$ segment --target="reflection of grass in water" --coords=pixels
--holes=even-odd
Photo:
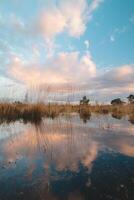
[[[83,121],[85,124],[89,119],[90,121],[91,113],[89,109],[83,108],[84,109],[80,109],[79,115],[80,117]]]
[[[47,105],[42,103],[38,103],[34,104],[30,103],[26,104],[22,103],[1,103],[0,106],[0,121],[2,122],[6,121],[8,122],[17,120],[21,119],[25,121],[23,122],[29,122],[27,121],[33,122],[37,122],[41,121],[42,117],[49,117],[53,118],[57,116],[62,113],[71,113],[76,112],[80,114],[80,116],[83,120],[85,122],[90,119],[91,112],[92,113],[105,114],[112,113],[112,117],[120,118],[125,115],[132,115],[134,111],[134,105],[85,105],[76,105],[66,104],[62,105],[56,104],[49,104]]]
[[[16,157],[16,152],[20,153],[20,155],[25,155],[25,151],[27,153],[26,157],[30,156],[32,160],[38,151],[40,153],[37,155],[43,157],[45,152],[45,159],[44,168],[50,167],[52,160],[56,167],[59,171],[67,168],[73,170],[77,170],[78,166],[79,160],[86,166],[90,166],[91,161],[96,157],[97,144],[90,140],[90,135],[86,133],[90,131],[83,126],[78,126],[74,123],[73,123],[71,119],[66,119],[66,117],[64,122],[59,119],[61,118],[56,118],[55,120],[43,119],[41,123],[37,126],[29,126],[25,129],[23,134],[16,135],[12,138],[11,142],[7,142],[5,149],[6,153],[8,154],[8,158],[12,157]],[[88,153],[86,157],[86,152]],[[24,153],[23,151],[24,148]]]
[[[129,116],[129,123],[130,121],[133,125],[134,123],[134,113],[130,115]]]
[[[123,114],[119,112],[120,113],[112,113],[112,117],[116,119],[122,119],[123,115]]]
[[[24,143],[24,148],[33,148],[33,156],[31,152],[26,154],[26,158],[31,155],[31,160],[35,159],[39,160],[38,166],[35,161],[30,163],[36,163],[32,170],[32,166],[30,165],[26,168],[28,171],[25,177],[34,177],[33,181],[38,181],[39,194],[44,198],[44,187],[47,187],[48,191],[51,193],[54,186],[57,192],[57,187],[56,182],[58,185],[58,189],[64,195],[67,186],[69,187],[69,191],[67,187],[67,192],[70,192],[71,188],[70,185],[74,188],[78,189],[82,187],[81,184],[83,184],[83,187],[88,186],[86,189],[88,193],[90,190],[89,186],[94,189],[94,180],[98,187],[99,188],[105,189],[106,186],[103,182],[103,178],[105,175],[110,182],[111,179],[111,184],[108,188],[114,185],[112,180],[113,178],[112,173],[115,175],[117,180],[119,179],[119,187],[122,183],[122,179],[120,180],[117,175],[121,165],[119,165],[120,161],[122,164],[122,160],[114,160],[115,158],[117,159],[117,154],[111,157],[113,152],[110,152],[110,155],[102,156],[105,154],[97,154],[99,149],[97,149],[96,143],[92,142],[95,141],[87,134],[85,139],[82,133],[77,131],[76,127],[72,128],[69,121],[65,122],[68,124],[60,124],[62,123],[55,118],[55,122],[51,125],[51,120],[48,120],[48,123],[44,123],[40,133],[36,134],[36,132],[32,134],[32,131],[28,131],[27,135],[23,135],[23,136],[19,141],[22,141],[22,138],[24,138],[23,145]],[[44,148],[46,144],[46,150],[44,154],[36,154],[35,151],[36,150],[35,146],[31,147],[32,146],[28,147],[28,144],[35,145],[31,138],[35,137],[35,143],[38,139],[37,145],[40,145],[40,148]],[[90,179],[87,178],[91,176],[91,172],[92,168],[94,174],[99,173],[99,178],[95,174],[95,181],[92,177],[90,184]],[[72,146],[72,139],[71,135],[66,134],[66,129],[70,127],[67,133],[70,132],[74,135],[74,143]],[[101,142],[107,142],[103,137]],[[22,152],[22,146],[19,146],[20,152]],[[99,168],[96,169],[96,161],[98,164]],[[18,140],[12,144],[18,144]],[[57,129],[57,133],[55,133],[55,126]],[[97,162],[101,160],[100,159],[100,155],[102,162]],[[13,150],[17,147],[13,146]],[[111,138],[110,140],[109,145],[111,144]],[[45,173],[42,169],[46,168],[45,169]],[[79,199],[77,195],[76,197],[77,200]],[[125,159],[124,165],[127,160]],[[113,137],[113,138],[115,142],[115,137]],[[125,139],[123,143],[126,143]],[[71,198],[74,200],[74,196]],[[118,140],[120,141],[120,136]],[[81,160],[81,165],[79,164]],[[114,162],[116,164],[113,166]],[[76,180],[74,183],[74,178]],[[41,174],[40,168],[42,172]],[[45,196],[46,198],[49,196]],[[9,146],[9,144],[6,145]],[[11,152],[11,150],[8,151]],[[42,159],[39,158],[42,157]]]

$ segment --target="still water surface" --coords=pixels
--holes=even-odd
[[[25,124],[21,122],[0,125],[0,200],[82,200],[134,200],[134,125],[125,117],[118,119],[113,118],[109,115],[92,115],[89,121],[80,119],[77,114],[72,114],[74,115],[63,116],[53,119],[43,119],[39,125]]]

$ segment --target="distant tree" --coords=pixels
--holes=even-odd
[[[88,97],[84,96],[83,97],[80,101],[80,104],[84,105],[88,105],[88,104],[90,100],[86,98]]]
[[[133,104],[134,102],[134,95],[132,94],[130,94],[127,98],[130,104]]]
[[[125,103],[119,98],[112,100],[111,103],[113,105],[121,105]]]

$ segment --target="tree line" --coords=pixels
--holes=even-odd
[[[122,105],[126,103],[127,102],[122,101],[121,98],[118,98],[111,101],[112,106],[113,105]],[[130,104],[134,104],[134,95],[132,94],[130,94],[127,98],[127,99]]]
[[[115,98],[117,99],[113,99],[111,102],[112,105],[122,105],[126,103],[127,102],[125,102],[120,98]],[[80,100],[80,105],[88,105],[90,101],[86,96],[82,96],[84,97]],[[130,94],[127,98],[129,104],[134,104],[134,95],[132,94]]]

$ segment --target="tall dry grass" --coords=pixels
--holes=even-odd
[[[76,112],[80,114],[80,117],[90,117],[91,112],[92,113],[105,114],[111,114],[115,117],[120,118],[125,115],[127,115],[131,116],[131,119],[134,118],[134,105],[127,104],[125,105],[79,105],[65,104],[61,105],[57,104],[48,104],[38,103],[34,104],[30,103],[24,104],[26,103],[0,103],[0,120],[1,122],[8,121],[6,122],[14,121],[20,119],[21,119],[25,122],[29,121],[32,122],[39,122],[42,118],[43,117],[49,117],[53,118],[57,116],[62,113],[69,113]]]
[[[18,120],[16,119],[21,119],[25,122],[29,121],[34,122],[39,122],[37,121],[41,120],[42,114],[41,109],[38,105],[34,105],[30,104],[29,105],[25,104],[6,103],[1,103],[0,106],[0,120],[1,122],[6,121],[8,122]]]

